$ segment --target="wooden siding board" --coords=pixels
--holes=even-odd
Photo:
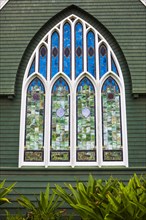
[[[3,82],[3,79],[8,79],[11,74],[11,81],[5,86],[2,82],[0,86],[0,94],[14,93],[15,89],[15,80],[17,73],[19,64],[25,49],[35,34],[51,17],[72,4],[76,5],[91,14],[105,26],[113,35],[119,44],[126,58],[131,73],[134,93],[146,93],[145,71],[146,67],[144,63],[144,58],[146,46],[146,42],[145,38],[146,34],[145,24],[146,26],[145,7],[137,0],[128,0],[119,1],[115,0],[107,1],[109,0],[101,1],[103,0],[93,1],[70,1],[68,0],[64,1],[60,0],[56,1],[30,1],[10,0],[6,6],[1,10],[1,41],[4,37],[4,42],[1,44],[2,54],[1,60],[5,59],[6,55],[7,65],[3,62],[1,68],[0,81]],[[138,69],[134,68],[139,64],[140,62],[140,74]],[[12,62],[14,68],[10,69]],[[12,61],[12,57],[15,57],[14,61]],[[134,76],[139,75],[138,79]],[[133,59],[130,58],[133,53]]]

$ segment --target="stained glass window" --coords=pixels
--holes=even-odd
[[[103,44],[102,44],[99,49],[99,69],[100,79],[108,70],[108,62],[107,47]]]
[[[42,74],[46,79],[47,75],[47,49],[44,45],[40,48],[39,53],[39,73]]]
[[[80,76],[79,75],[83,70],[83,27],[81,23],[77,23],[75,27],[75,67],[76,77]]]
[[[89,79],[85,77],[79,84],[77,90],[77,161],[96,161],[95,136],[96,131],[95,126],[95,93],[94,88],[92,84]]]
[[[44,98],[45,92],[44,87],[41,81],[37,78],[35,78],[30,84],[28,87],[27,92],[27,100],[26,117],[25,136],[25,149],[24,160],[27,161],[43,161],[43,157],[44,139],[44,105],[45,101]]]
[[[95,78],[95,37],[93,32],[91,30],[89,33],[88,31],[87,38],[87,58],[88,56],[87,60],[88,58],[87,63],[88,63],[87,67],[87,71],[93,75]]]
[[[66,82],[63,78],[59,78],[56,82],[53,87],[51,97],[52,95],[52,99],[51,128],[51,153],[50,160],[53,161],[69,161],[70,159],[70,108],[69,110],[70,95],[69,88]]]
[[[103,157],[104,161],[122,161],[123,158],[122,153],[122,148],[121,119],[120,92],[119,87],[115,80],[111,77],[109,77],[104,83],[102,87],[102,114],[103,126],[102,130],[103,146]]]
[[[59,70],[59,36],[57,32],[56,31],[52,34],[51,41],[51,77],[53,77]]]
[[[112,57],[111,55],[111,70],[118,75],[119,75],[115,62]]]
[[[35,58],[34,58],[30,67],[28,75],[30,75],[35,72]]]
[[[63,32],[63,42],[64,46],[63,44],[64,48],[63,46],[64,53],[63,51],[63,72],[67,74],[67,76],[69,76],[70,78],[71,74],[71,28],[69,23],[67,23],[64,25]]]
[[[94,166],[111,165],[128,166],[127,151],[126,107],[125,100],[124,82],[121,68],[117,58],[114,52],[104,37],[87,22],[75,15],[71,15],[57,24],[44,36],[35,49],[28,63],[23,81],[20,138],[20,159],[19,166],[39,165],[42,166]]]

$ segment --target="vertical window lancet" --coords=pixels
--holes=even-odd
[[[71,27],[69,23],[65,23],[63,27],[63,71],[70,79],[71,77]]]
[[[32,81],[29,85],[27,90],[26,105],[26,115],[25,134],[25,140],[24,157],[24,161],[34,161],[39,162],[43,161],[44,155],[44,110],[45,100],[44,98],[45,94],[45,90],[43,85],[41,81],[37,78],[36,78],[32,80]]]
[[[120,65],[114,52],[104,37],[92,26],[81,18],[75,15],[70,15],[49,30],[38,44],[33,53],[28,63],[25,73],[23,83],[21,115],[20,142],[20,166],[40,165],[46,166],[65,166],[69,165],[73,166],[110,165],[123,165],[127,166],[128,162],[127,155],[127,139],[126,116],[124,82]]]
[[[47,78],[47,49],[45,45],[42,45],[39,51],[39,68],[38,69],[40,74],[44,76],[44,78]]]
[[[61,77],[55,83],[52,89],[51,98],[52,96],[51,116],[51,144],[50,142],[51,148],[50,157],[50,161],[70,161],[70,94],[69,87],[65,80]]]
[[[75,26],[75,74],[77,78],[80,74],[81,73],[83,72],[83,28],[82,24],[78,22]]]
[[[104,83],[102,87],[102,123],[103,127],[102,127],[103,157],[103,161],[121,161],[123,160],[122,141],[122,136],[121,115],[121,109],[120,90],[118,85],[115,80],[111,77],[109,77]]]
[[[87,35],[87,70],[94,78],[95,76],[95,37],[93,32],[91,31],[89,31]]]
[[[91,82],[87,77],[86,77],[82,79],[77,88],[77,126],[76,130],[77,140],[77,153],[76,151],[77,157],[77,161],[96,161],[96,151],[95,147],[96,143],[96,136],[95,113],[95,92],[94,87]]]
[[[57,32],[56,31],[52,34],[51,39],[51,79],[57,72],[58,74],[59,68],[59,36]]]
[[[107,47],[103,44],[102,44],[99,49],[99,69],[100,79],[108,70],[108,58]]]
[[[32,62],[28,72],[28,76],[32,75],[31,74],[35,72],[35,56]]]
[[[111,70],[118,75],[119,75],[117,67],[114,60],[112,56],[111,57]]]

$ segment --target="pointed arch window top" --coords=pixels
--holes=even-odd
[[[29,75],[27,72],[27,76],[28,76],[35,72],[39,72],[41,74],[46,78],[50,79],[60,72],[62,72],[67,75],[71,79],[77,77],[84,72],[88,72],[95,78],[101,78],[108,72],[112,71],[117,75],[122,78],[122,73],[118,62],[115,55],[110,46],[103,36],[93,27],[85,21],[75,15],[71,15],[63,20],[53,28],[47,33],[39,44],[34,52],[32,57],[30,60],[31,66],[30,64]],[[37,51],[39,51],[39,58],[37,55]],[[40,65],[38,70],[37,63]],[[34,56],[36,57],[34,61]],[[108,55],[111,54],[111,56]]]
[[[122,165],[127,166],[127,159],[125,155],[127,154],[126,118],[124,82],[121,69],[117,58],[109,44],[97,30],[87,22],[75,15],[70,15],[55,26],[45,35],[36,48],[31,57],[27,66],[23,82],[21,119],[20,162],[20,166],[34,164],[32,165],[57,166],[83,166]]]

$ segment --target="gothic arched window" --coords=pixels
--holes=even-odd
[[[93,27],[85,21],[75,15],[71,15],[59,23],[46,34],[35,49],[28,63],[23,80],[21,113],[20,138],[19,166],[73,166],[102,166],[107,165],[124,166],[128,166],[127,134],[126,121],[125,92],[124,82],[122,72],[118,61],[111,47],[101,34]]]

